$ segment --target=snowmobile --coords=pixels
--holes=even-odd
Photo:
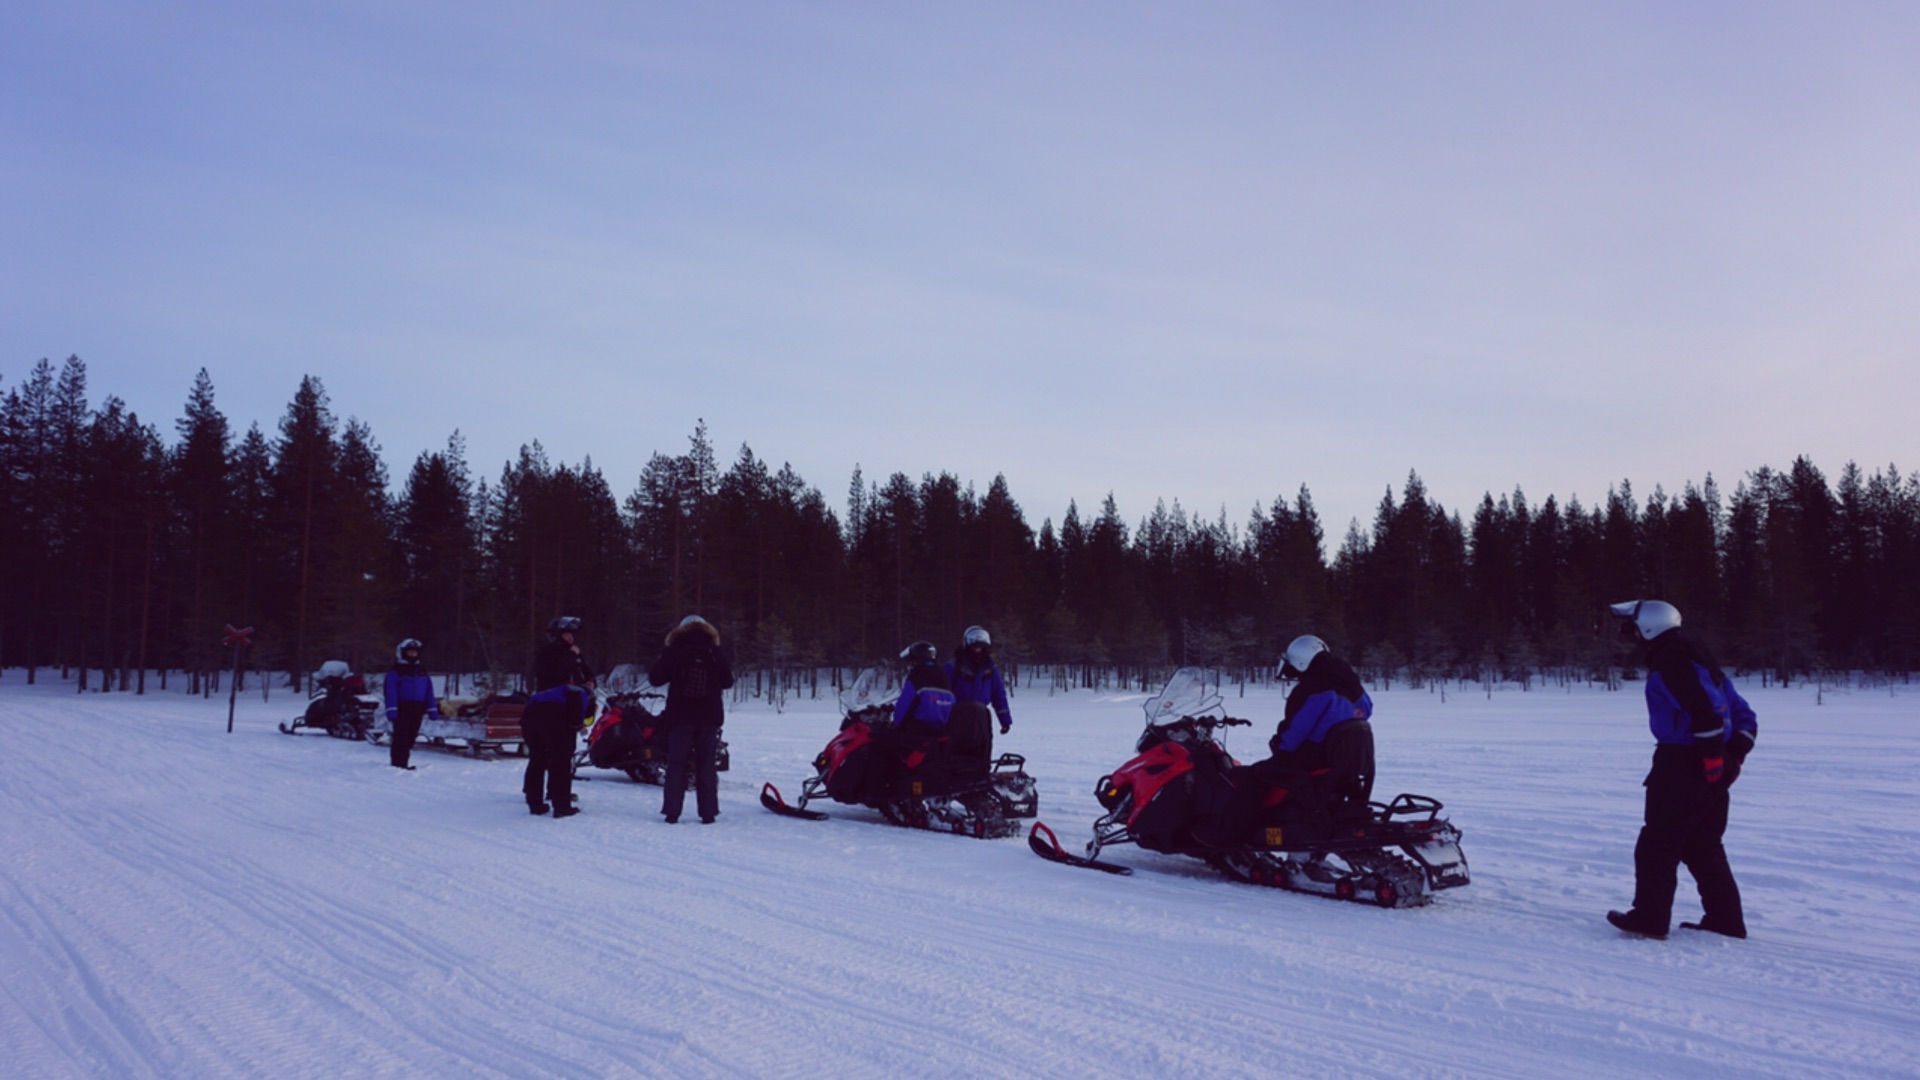
[[[302,734],[308,731],[325,733],[334,737],[355,740],[367,740],[381,711],[381,699],[368,694],[364,678],[351,671],[346,662],[335,660],[321,664],[312,681],[313,692],[303,715],[290,722],[282,722],[277,726],[285,734]]]
[[[924,740],[905,740],[892,726],[892,709],[900,691],[899,678],[875,667],[865,670],[840,696],[843,718],[840,729],[813,763],[817,774],[803,781],[798,802],[789,805],[772,783],[762,785],[761,804],[779,815],[824,821],[828,814],[808,808],[808,803],[823,796],[837,802],[874,808],[891,824],[983,838],[1002,838],[1019,833],[1018,819],[1037,815],[1037,786],[1024,769],[1024,756],[1005,752],[990,763],[949,753],[945,736]]]
[[[1237,881],[1394,908],[1427,905],[1437,891],[1469,884],[1468,866],[1460,847],[1461,832],[1440,814],[1442,803],[1429,797],[1402,793],[1386,804],[1371,801],[1373,766],[1371,733],[1364,720],[1338,725],[1327,741],[1330,766],[1305,777],[1290,790],[1277,786],[1267,791],[1245,833],[1219,835],[1219,822],[1237,786],[1261,783],[1231,757],[1219,737],[1221,729],[1251,724],[1226,715],[1205,671],[1185,667],[1174,674],[1158,696],[1145,702],[1146,724],[1134,758],[1098,781],[1094,794],[1105,812],[1095,823],[1084,857],[1066,852],[1050,828],[1036,821],[1029,833],[1030,849],[1052,862],[1128,875],[1132,868],[1098,859],[1105,847],[1132,842],[1151,851],[1196,857]]]
[[[596,719],[588,735],[586,748],[575,754],[573,765],[576,777],[584,766],[620,770],[636,782],[664,786],[667,766],[666,730],[649,702],[664,702],[664,695],[653,689],[611,695],[602,702]],[[728,771],[730,766],[729,748],[723,737],[716,742],[716,771]],[[693,781],[693,769],[688,769],[687,782],[690,791]]]

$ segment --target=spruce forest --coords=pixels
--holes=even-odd
[[[168,437],[113,398],[89,405],[84,362],[73,356],[58,368],[44,358],[5,396],[0,435],[5,557],[0,560],[0,666],[75,675],[80,689],[143,692],[172,671],[176,689],[204,693],[232,657],[220,644],[224,624],[258,628],[246,666],[284,674],[296,688],[326,658],[377,670],[403,635],[423,639],[434,671],[487,672],[502,687],[526,672],[549,617],[582,616],[589,658],[601,669],[654,658],[667,627],[694,610],[721,626],[749,693],[892,657],[906,641],[930,639],[946,654],[967,624],[988,625],[1009,675],[1079,685],[1154,680],[1172,664],[1208,664],[1264,679],[1293,635],[1318,632],[1375,680],[1408,683],[1611,679],[1633,656],[1603,611],[1609,601],[1656,596],[1676,603],[1730,667],[1785,681],[1837,673],[1905,681],[1920,661],[1920,475],[1846,464],[1831,484],[1810,459],[1752,470],[1726,496],[1713,480],[1639,498],[1625,479],[1598,504],[1490,494],[1465,513],[1430,500],[1417,473],[1383,496],[1370,529],[1352,528],[1330,548],[1306,486],[1253,507],[1246,521],[1208,520],[1161,504],[1130,526],[1113,499],[1032,528],[1001,475],[982,493],[952,475],[850,477],[844,519],[792,468],[773,469],[746,447],[723,469],[701,424],[679,456],[655,453],[623,496],[592,463],[553,463],[533,441],[493,476],[473,472],[457,431],[442,451],[421,454],[396,485],[366,424],[337,418],[319,378],[305,377],[273,429],[238,432],[216,406],[212,380],[201,370]]]

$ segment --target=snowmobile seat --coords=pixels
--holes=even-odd
[[[1366,816],[1375,777],[1375,749],[1370,723],[1364,719],[1352,719],[1333,725],[1325,739],[1327,769],[1322,773],[1316,769],[1316,779],[1322,787],[1329,810],[1336,819]]]

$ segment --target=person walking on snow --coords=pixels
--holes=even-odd
[[[697,808],[702,824],[712,824],[718,815],[716,754],[720,731],[725,719],[723,694],[735,681],[728,659],[720,648],[720,631],[699,615],[687,615],[667,636],[665,650],[647,673],[653,686],[667,686],[668,694],[660,719],[667,729],[667,764],[661,813],[669,824],[677,823],[683,809],[689,761],[693,768]]]
[[[415,767],[410,764],[410,755],[418,736],[423,719],[441,719],[438,703],[433,693],[432,684],[421,663],[422,644],[418,639],[406,638],[395,647],[395,663],[385,676],[384,694],[386,715],[391,727],[390,762],[392,767],[412,771]]]
[[[1635,848],[1635,896],[1629,912],[1609,911],[1606,920],[1623,932],[1653,938],[1667,937],[1679,866],[1684,863],[1693,877],[1705,912],[1699,922],[1683,922],[1681,927],[1739,938],[1747,937],[1740,894],[1722,845],[1730,808],[1729,792],[1757,738],[1757,717],[1701,642],[1682,629],[1680,611],[1662,600],[1640,600],[1611,605],[1611,612],[1623,620],[1622,635],[1643,645],[1646,663],[1645,697],[1656,747],[1645,787],[1644,823]]]

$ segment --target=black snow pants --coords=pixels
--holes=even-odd
[[[715,818],[719,812],[717,798],[717,748],[721,727],[701,724],[679,724],[670,728],[667,735],[667,767],[664,780],[662,815],[677,821],[683,810],[689,764],[693,771],[697,810],[703,822]]]
[[[411,752],[417,740],[423,719],[427,711],[427,703],[420,701],[401,701],[397,707],[396,717],[393,721],[390,746],[390,765],[406,769],[409,765]]]
[[[1651,770],[1644,783],[1646,790],[1644,822],[1635,850],[1636,886],[1633,910],[1646,924],[1665,929],[1670,923],[1680,864],[1684,864],[1694,879],[1704,911],[1703,922],[1718,927],[1744,929],[1743,904],[1722,843],[1731,804],[1727,784],[1708,784],[1697,752],[1690,747],[1657,747]]]
[[[559,703],[536,702],[528,705],[522,716],[522,739],[527,761],[523,784],[523,792],[530,807],[537,807],[544,801],[557,810],[571,804],[572,764],[579,727],[575,710]]]

